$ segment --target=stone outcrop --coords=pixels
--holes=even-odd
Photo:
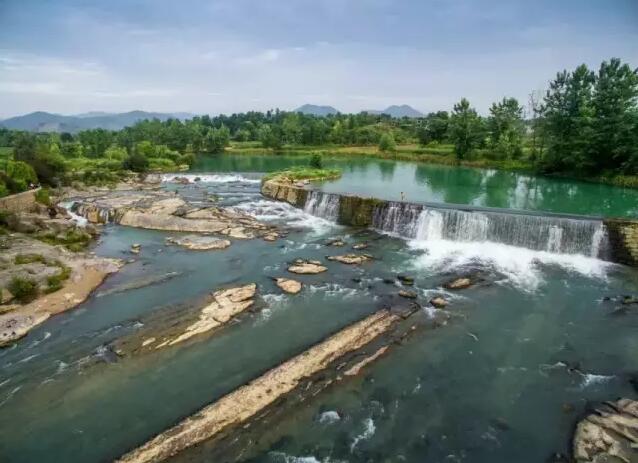
[[[617,219],[607,219],[603,221],[607,229],[613,261],[629,265],[638,266],[638,222],[636,221]]]
[[[309,261],[305,260],[297,259],[288,267],[288,271],[292,273],[301,274],[316,274],[321,273],[327,271],[327,268],[318,261]]]
[[[275,278],[275,284],[283,291],[290,294],[296,294],[300,292],[302,288],[302,283],[298,281],[292,279],[282,278]]]
[[[112,346],[113,351],[118,355],[123,356],[144,351],[150,351],[177,345],[205,334],[211,334],[221,328],[233,319],[253,306],[257,287],[255,283],[216,291],[199,307],[188,307],[182,310],[178,308],[162,313],[144,321],[144,328],[139,332],[129,337],[118,340]]]
[[[472,284],[472,280],[471,282],[470,278],[462,277],[464,278],[458,278],[448,282],[444,284],[444,287],[448,289],[454,290],[463,289],[470,287]]]
[[[187,235],[189,236],[177,237],[172,237],[166,238],[166,243],[178,245],[187,249],[194,250],[218,250],[225,249],[231,245],[230,241],[226,239],[221,239],[213,236]]]
[[[187,448],[212,438],[222,438],[234,428],[241,426],[245,428],[250,420],[295,391],[306,391],[321,380],[312,381],[318,375],[323,375],[331,367],[344,368],[344,375],[355,375],[368,364],[386,352],[387,347],[373,347],[373,352],[362,360],[355,354],[389,333],[403,320],[411,315],[414,311],[401,315],[389,310],[383,309],[345,328],[316,345],[265,373],[251,382],[235,390],[139,447],[117,460],[122,463],[142,463],[159,462],[175,455]],[[336,377],[324,382],[322,387],[327,387],[331,382],[340,380]]]
[[[295,186],[293,182],[282,179],[278,179],[274,180],[269,180],[262,182],[261,189],[262,194],[268,197],[282,201],[288,202],[290,204],[297,207],[303,208],[305,204],[308,195],[308,191],[303,187]]]
[[[325,257],[330,261],[334,261],[349,265],[358,265],[371,260],[371,256],[367,254],[347,254],[343,255],[331,256]]]
[[[576,463],[602,463],[611,462],[634,463],[638,461],[638,402],[628,399],[621,399],[615,402],[608,402],[597,408],[594,412],[578,423],[573,440],[573,455]]]
[[[90,197],[77,201],[74,207],[76,213],[84,217],[91,223],[107,223],[112,222],[122,225],[140,228],[161,230],[174,232],[215,233],[238,239],[248,239],[276,234],[276,227],[268,226],[245,214],[233,210],[215,206],[201,207],[192,206],[184,200],[170,193],[146,191],[139,192],[117,191],[108,194]]]
[[[442,297],[438,296],[431,299],[430,298],[430,303],[433,307],[441,309],[446,307],[449,303],[447,300]]]

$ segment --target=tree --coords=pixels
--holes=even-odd
[[[448,133],[449,115],[447,111],[440,111],[428,114],[423,120],[423,124],[420,128],[417,133],[420,145],[426,145],[432,142],[436,142],[440,143],[444,141]]]
[[[497,158],[504,159],[511,159],[520,157],[522,153],[522,142],[524,132],[523,111],[522,107],[515,98],[503,98],[503,100],[497,103],[493,103],[490,109],[490,116],[488,120],[488,129],[490,140],[490,146]]]
[[[542,115],[543,119],[543,130],[547,139],[547,149],[540,161],[540,168],[545,171],[583,171],[592,170],[593,164],[588,152],[592,139],[592,123],[593,119],[592,90],[595,78],[593,73],[583,64],[578,67],[571,73],[564,71],[558,74],[551,83],[544,100]]]
[[[531,134],[531,160],[535,161],[537,158],[542,156],[544,144],[542,137],[542,123],[541,115],[542,111],[541,96],[539,91],[534,91],[529,94],[528,102]]]
[[[203,148],[206,152],[211,153],[218,153],[223,152],[225,147],[229,145],[230,139],[230,133],[228,129],[224,126],[220,127],[222,128],[217,129],[213,128],[209,129],[204,139]]]
[[[271,148],[276,151],[280,151],[283,146],[283,136],[281,128],[277,125],[263,125],[260,130],[260,140],[263,147],[267,148]]]
[[[450,140],[454,143],[456,156],[460,160],[466,158],[471,151],[479,146],[482,141],[483,136],[482,132],[482,122],[475,109],[471,108],[468,100],[463,98],[459,103],[455,104],[449,123],[449,134]]]
[[[323,168],[323,164],[322,157],[320,154],[315,154],[311,156],[309,163],[310,167],[314,168],[315,169],[321,169]]]
[[[149,166],[149,162],[147,158],[143,155],[136,152],[127,157],[122,163],[122,167],[123,169],[141,173],[147,171]]]
[[[396,148],[396,143],[391,133],[384,133],[381,137],[379,143],[379,150],[382,152],[393,152]]]
[[[637,156],[638,150],[637,102],[638,96],[638,70],[633,69],[616,58],[612,58],[609,62],[603,61],[597,74],[593,90],[592,106],[593,112],[592,129],[592,141],[590,149],[591,162],[594,168],[602,169],[622,168],[629,171],[631,160]]]
[[[105,157],[108,159],[123,161],[128,155],[126,149],[122,147],[115,145],[111,145],[105,152]]]
[[[36,155],[36,139],[34,135],[30,133],[26,132],[19,132],[16,136],[14,140],[13,151],[15,160],[20,161],[29,162],[34,160]]]

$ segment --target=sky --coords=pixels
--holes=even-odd
[[[424,112],[450,108],[464,96],[483,114],[492,102],[510,95],[525,103],[531,91],[543,91],[556,72],[585,63],[596,69],[602,61],[616,56],[638,68],[638,0],[347,0],[0,0],[0,119],[37,110],[68,114],[96,111],[119,112],[133,110],[218,114],[277,108],[290,110],[306,103],[331,105],[344,112],[384,108],[392,104],[408,104]]]

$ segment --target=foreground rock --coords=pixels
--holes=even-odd
[[[137,449],[123,456],[118,462],[136,463],[158,462],[173,456],[185,449],[208,439],[225,436],[234,427],[241,426],[245,428],[250,419],[264,412],[268,407],[273,406],[284,396],[288,397],[294,391],[305,391],[320,384],[321,388],[310,393],[316,393],[338,379],[326,379],[323,383],[316,375],[327,376],[322,374],[332,365],[337,365],[349,375],[357,374],[363,367],[383,354],[387,350],[377,346],[371,346],[373,350],[371,355],[365,355],[369,360],[363,360],[355,354],[392,330],[402,320],[409,317],[413,312],[400,315],[384,309],[377,312],[349,326],[264,374],[246,385],[237,389],[161,434]]]
[[[444,287],[448,289],[454,290],[463,289],[470,287],[472,285],[472,281],[468,278],[458,278],[456,279],[451,281],[444,284]]]
[[[449,303],[447,300],[442,297],[438,296],[440,297],[435,297],[430,300],[430,304],[436,308],[445,308]]]
[[[276,227],[268,226],[245,214],[229,209],[215,206],[197,207],[172,194],[165,192],[141,191],[117,191],[109,194],[87,197],[76,201],[75,211],[92,223],[106,223],[110,222],[133,227],[177,232],[210,233],[219,234],[238,239],[249,239],[259,237],[276,237]]]
[[[232,243],[228,240],[210,236],[192,235],[177,238],[173,237],[166,238],[166,242],[170,244],[175,244],[190,250],[219,250],[228,248]]]
[[[92,257],[84,253],[75,253],[67,250],[61,246],[53,246],[23,235],[16,234],[5,239],[3,243],[5,249],[0,259],[3,263],[0,273],[0,285],[5,293],[7,286],[17,279],[28,282],[33,288],[35,300],[22,304],[12,304],[10,309],[0,315],[0,346],[5,346],[14,342],[24,336],[32,329],[46,320],[51,316],[73,308],[88,298],[91,293],[108,275],[117,271],[123,265],[120,260]],[[16,298],[12,297],[10,302],[17,302]],[[21,265],[17,262],[28,262]]]
[[[256,283],[217,291],[211,294],[204,303],[196,307],[187,307],[181,310],[177,308],[172,308],[144,321],[144,328],[139,332],[129,337],[116,341],[111,348],[120,356],[163,348],[176,345],[201,335],[213,333],[228,323],[234,318],[253,306],[256,292]]]
[[[330,261],[334,261],[349,265],[358,265],[368,261],[371,259],[371,256],[367,254],[345,254],[347,255],[329,256],[326,258]]]
[[[321,273],[327,271],[327,268],[318,261],[312,261],[302,260],[298,259],[293,262],[293,264],[288,267],[288,271],[292,273],[301,274],[316,274]]]
[[[638,402],[628,399],[621,399],[615,402],[608,402],[597,408],[595,412],[583,419],[577,426],[573,441],[573,455],[576,462],[581,463],[589,462],[594,463],[618,462],[631,463],[638,461]]]
[[[292,279],[282,278],[276,278],[275,281],[276,285],[285,292],[291,294],[296,294],[300,292],[302,288],[302,283]]]

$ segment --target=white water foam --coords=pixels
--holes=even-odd
[[[71,218],[72,221],[76,223],[80,227],[84,227],[88,224],[88,220],[86,218],[79,215],[73,212],[72,209],[75,203],[73,200],[69,202],[63,202],[58,205],[63,208],[64,208]]]
[[[363,432],[355,437],[350,447],[351,454],[356,447],[362,440],[366,440],[370,438],[375,434],[376,428],[374,422],[371,418],[367,418],[364,422],[364,428]]]
[[[314,234],[324,234],[332,231],[340,226],[328,220],[318,217],[312,215],[287,203],[262,199],[254,201],[249,201],[236,205],[234,209],[251,216],[258,220],[266,222],[282,222],[289,226],[294,227],[308,228],[312,230]]]
[[[338,412],[334,411],[327,411],[322,413],[321,413],[318,419],[318,422],[322,424],[332,424],[338,421],[340,421],[341,418]]]
[[[257,184],[262,181],[259,179],[250,178],[235,174],[166,174],[162,175],[162,183],[174,183],[178,179],[186,179],[190,183],[250,183]],[[200,179],[197,181],[194,179]]]
[[[585,374],[582,375],[583,378],[581,384],[581,389],[584,389],[590,386],[601,384],[605,383],[615,378],[615,376],[611,375],[586,374]]]
[[[544,282],[540,265],[556,265],[573,272],[592,278],[606,279],[607,270],[615,264],[594,258],[576,254],[558,254],[545,251],[537,251],[494,242],[461,242],[441,240],[415,241],[409,242],[410,248],[423,250],[424,254],[416,258],[414,265],[417,269],[422,269],[433,272],[448,271],[477,264],[491,267],[506,276],[509,282],[520,289],[531,292],[535,290]]]

